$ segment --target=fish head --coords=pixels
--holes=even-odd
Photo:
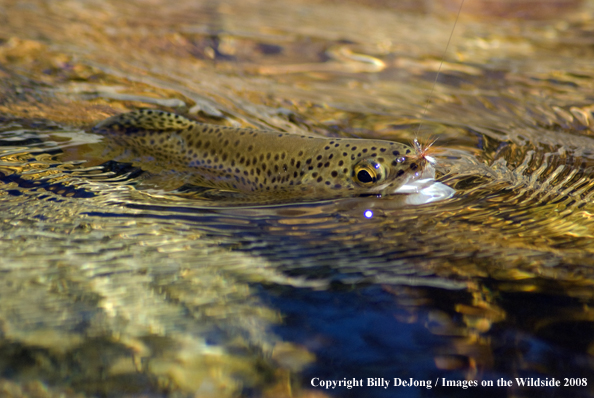
[[[394,150],[387,154],[370,158],[364,158],[354,161],[352,165],[350,177],[354,186],[359,190],[365,193],[386,195],[389,194],[400,193],[402,187],[409,186],[413,181],[420,180],[433,179],[435,176],[435,170],[433,166],[434,159],[429,156],[420,155],[417,150],[406,147],[404,150]]]

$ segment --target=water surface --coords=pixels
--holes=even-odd
[[[0,283],[0,391],[9,396],[126,397],[307,397],[476,396],[592,396],[593,370],[594,193],[593,88],[593,2],[555,2],[557,13],[531,13],[511,5],[491,11],[488,2],[475,1],[459,21],[434,91],[430,92],[455,17],[450,1],[418,3],[278,1],[183,1],[172,3],[156,1],[0,1],[0,268],[3,277]],[[174,111],[203,122],[339,137],[377,138],[408,142],[416,137],[438,137],[438,179],[456,190],[454,198],[421,206],[403,205],[401,198],[367,197],[271,205],[207,199],[192,187],[181,187],[174,172],[151,173],[113,158],[91,126],[109,116],[141,107]],[[495,381],[500,378],[588,378],[588,386],[549,388],[373,387],[325,390],[311,386],[311,379],[367,378]]]

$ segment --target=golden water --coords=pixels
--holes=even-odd
[[[316,389],[309,384],[312,377],[331,379],[377,377],[392,378],[495,380],[501,377],[581,378],[593,375],[594,191],[594,78],[594,2],[547,2],[556,12],[527,11],[525,0],[494,8],[488,1],[471,0],[456,29],[434,93],[429,95],[454,18],[451,2],[316,1],[10,1],[0,1],[0,264],[0,392],[6,396],[279,397],[460,395],[468,390]],[[267,206],[208,201],[190,190],[178,190],[175,173],[151,174],[109,158],[101,137],[90,132],[91,125],[119,112],[147,106],[172,111],[206,122],[336,136],[412,141],[428,97],[431,101],[419,136],[438,138],[438,179],[457,190],[453,199],[421,206],[403,205],[401,198],[358,198]],[[593,395],[594,377],[587,386],[546,390],[541,394]],[[483,388],[480,394],[523,395],[529,391],[516,388]]]

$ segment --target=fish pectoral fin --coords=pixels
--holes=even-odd
[[[197,123],[180,115],[163,111],[151,109],[141,109],[114,116],[107,119],[99,123],[93,128],[93,132],[98,133],[115,132],[120,133],[131,134],[140,131],[167,131],[188,129],[194,127]]]

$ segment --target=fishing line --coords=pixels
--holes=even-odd
[[[423,125],[423,119],[427,113],[428,107],[430,103],[433,96],[434,90],[440,74],[445,58],[448,49],[454,32],[462,10],[465,0],[462,0],[456,17],[454,25],[451,31],[447,42],[446,47],[441,58],[441,61],[435,78],[429,95],[426,101],[426,103],[420,119],[421,119],[415,135],[418,136],[422,125]]]

